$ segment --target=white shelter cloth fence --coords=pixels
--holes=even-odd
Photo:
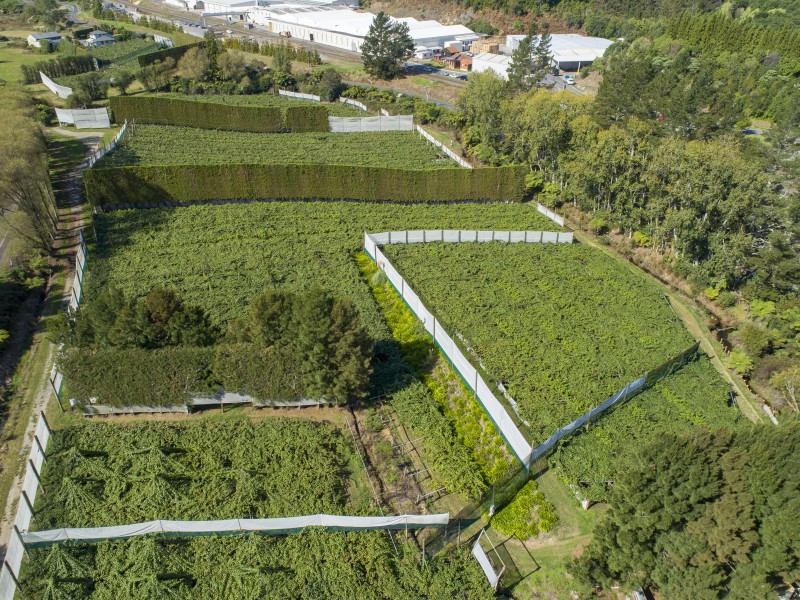
[[[341,103],[345,103],[352,106],[356,107],[366,112],[368,109],[366,105],[359,101],[343,97],[340,97],[339,99]]]
[[[377,240],[389,238],[396,235],[399,243],[400,238],[426,241],[428,232],[442,241],[446,238],[443,230],[426,232],[396,232],[380,234],[365,234],[364,248],[384,273],[397,291],[434,340],[449,361],[471,389],[478,401],[497,428],[513,455],[527,468],[530,462],[532,448],[513,420],[477,370],[464,355],[458,346],[435,317],[421,301],[418,296],[381,251]],[[487,237],[493,237],[494,232],[479,232],[474,232],[477,240],[480,233]],[[448,238],[452,239],[452,234],[459,235],[460,231],[453,231]]]
[[[437,140],[430,134],[417,124],[416,128],[417,132],[428,141],[438,148],[451,159],[458,163],[461,167],[472,169],[472,165],[471,165],[448,148],[441,142]]]
[[[395,131],[412,131],[414,127],[413,122],[413,115],[382,116],[366,117],[361,118],[357,117],[328,117],[331,132],[339,133],[360,132]]]
[[[51,432],[42,413],[39,418],[34,431],[34,438],[28,458],[23,479],[21,496],[18,503],[16,516],[14,524],[15,530],[10,537],[0,575],[0,600],[9,600],[13,598],[16,590],[14,577],[18,577],[24,551],[24,545],[17,532],[23,535],[28,531],[33,515],[29,503],[34,506],[39,486],[39,475],[45,460],[44,452],[47,447]]]
[[[60,85],[56,83],[40,71],[40,75],[41,81],[48,89],[59,97],[65,99],[73,93],[73,89],[65,86]]]
[[[321,102],[321,97],[316,95],[289,91],[287,90],[279,90],[279,95],[281,96],[294,98],[308,100],[316,102]]]
[[[71,124],[75,125],[76,129],[89,129],[106,128],[110,127],[110,119],[107,108],[89,109],[72,109],[74,110],[56,108],[55,110],[59,123],[64,124]]]
[[[87,168],[91,168],[102,157],[115,148],[126,132],[128,127],[128,123],[126,120],[123,126],[115,137],[106,146],[92,154],[87,161]]]
[[[183,535],[190,536],[258,532],[280,535],[299,532],[308,527],[321,527],[331,530],[348,531],[398,530],[432,527],[445,527],[449,522],[449,513],[428,515],[404,515],[381,517],[367,517],[320,514],[294,517],[261,519],[235,519],[200,521],[183,521],[159,520],[119,526],[88,528],[65,528],[25,533],[21,536],[25,545],[38,546],[68,541],[95,542],[109,540],[117,540],[152,534]]]
[[[561,226],[564,226],[564,218],[556,213],[550,210],[541,204],[537,202],[537,211],[543,214]]]

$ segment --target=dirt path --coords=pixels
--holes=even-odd
[[[11,484],[0,523],[0,553],[4,556],[16,515],[16,508],[20,498],[25,468],[25,460],[16,460],[28,456],[33,440],[33,436],[40,412],[44,412],[52,396],[49,380],[49,375],[55,356],[55,346],[43,338],[34,343],[47,343],[47,358],[41,373],[29,375],[39,379],[34,399],[30,411],[18,457],[6,457],[5,462],[17,461],[18,467]],[[74,267],[80,228],[83,224],[83,216],[80,172],[87,165],[85,160],[79,165],[63,175],[67,185],[65,203],[63,195],[59,208],[59,228],[56,239],[55,262],[67,266],[67,279],[62,296],[62,304],[67,304],[74,279]],[[96,133],[84,133],[55,128],[57,134],[82,139],[87,156],[99,146],[102,140]],[[46,296],[52,292],[53,278],[52,275],[47,285]],[[17,409],[28,411],[23,405]],[[33,348],[29,355],[34,356],[35,352]]]

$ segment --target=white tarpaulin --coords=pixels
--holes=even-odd
[[[65,99],[70,96],[73,92],[72,88],[71,88],[57,84],[43,73],[40,71],[40,77],[43,84],[55,94],[60,98]]]
[[[413,131],[413,115],[398,115],[396,116],[354,117],[328,117],[331,132],[339,133],[360,132],[393,131]]]
[[[120,526],[89,528],[67,528],[23,533],[22,537],[25,545],[38,546],[68,541],[92,542],[115,539],[127,539],[133,537],[152,534],[207,535],[244,532],[259,532],[279,534],[298,532],[307,527],[320,527],[337,530],[359,531],[391,529],[413,529],[429,527],[445,527],[449,522],[449,513],[429,515],[403,515],[383,517],[360,517],[320,514],[305,516],[265,519],[236,519],[201,521],[182,521],[160,520]]]
[[[108,128],[111,126],[108,111],[106,108],[92,109],[72,110],[72,121],[77,129],[87,129]]]

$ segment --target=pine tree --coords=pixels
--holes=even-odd
[[[389,16],[381,11],[375,17],[361,47],[362,56],[365,70],[368,74],[384,79],[394,79],[399,75],[402,63],[413,55],[414,43],[409,34],[409,28],[406,23],[392,22]]]
[[[513,51],[512,56],[507,73],[509,85],[512,89],[521,91],[530,89],[533,85],[532,78],[535,69],[534,58],[536,28],[535,23],[529,33],[520,42],[518,47]]]

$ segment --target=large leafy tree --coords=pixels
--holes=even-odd
[[[381,11],[375,17],[361,47],[364,68],[368,74],[385,79],[394,79],[399,75],[403,61],[407,60],[413,54],[414,44],[409,32],[409,28],[406,23],[392,22],[389,16]]]

